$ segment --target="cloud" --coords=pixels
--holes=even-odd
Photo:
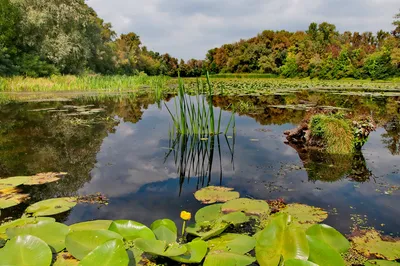
[[[392,17],[400,7],[398,0],[258,0],[238,0],[234,1],[224,0],[215,1],[209,0],[112,0],[88,0],[87,3],[97,11],[100,17],[112,23],[117,33],[124,33],[132,31],[139,35],[144,45],[153,50],[163,53],[167,52],[176,57],[187,59],[194,58],[203,59],[210,48],[237,41],[243,38],[249,38],[266,29],[279,30],[305,30],[312,21],[320,22],[327,21],[336,24],[339,30],[364,31],[376,32],[380,29],[391,30]]]

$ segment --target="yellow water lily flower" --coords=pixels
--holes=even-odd
[[[191,218],[191,214],[190,212],[182,211],[180,215],[181,219],[182,219],[186,221],[190,220]]]

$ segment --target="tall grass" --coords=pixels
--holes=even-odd
[[[215,114],[213,104],[214,90],[207,73],[205,84],[203,81],[197,80],[197,92],[194,97],[195,99],[193,102],[191,97],[187,94],[183,80],[184,79],[178,78],[178,96],[174,98],[174,113],[165,105],[172,119],[175,130],[177,134],[196,136],[201,137],[213,135],[217,135],[221,133],[221,124],[222,112],[221,108],[217,120]],[[231,124],[235,125],[234,121],[235,117],[233,111],[227,126],[223,133],[227,134]]]

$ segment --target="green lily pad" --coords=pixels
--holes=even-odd
[[[0,249],[0,266],[20,265],[29,266],[50,266],[52,259],[52,253],[48,245],[42,240],[36,237],[29,235],[21,235],[23,236],[18,236],[12,239],[6,244],[4,248]]]
[[[372,266],[376,265],[381,266],[399,266],[400,264],[400,263],[393,261],[377,260],[372,260],[367,262],[366,261],[365,266]]]
[[[28,177],[28,180],[22,184],[30,186],[34,185],[38,185],[55,182],[59,180],[63,177],[67,175],[67,173],[58,173],[51,172],[47,173],[40,173],[33,176]]]
[[[66,237],[65,241],[66,247],[70,254],[76,258],[81,260],[91,252],[97,247],[101,245],[110,240],[117,239],[123,240],[122,236],[114,232],[106,230],[89,230],[85,231],[80,231],[70,232]]]
[[[69,228],[65,225],[60,223],[44,221],[42,221],[35,224],[29,224],[19,227],[11,228],[7,229],[7,235],[10,239],[20,235],[31,235],[39,238],[48,244],[55,252],[55,253],[59,252],[65,248],[65,237],[69,232]]]
[[[191,225],[186,228],[186,232],[189,234],[199,237],[203,240],[206,240],[219,235],[223,232],[229,227],[230,223],[222,221],[217,221],[219,222],[214,222],[210,223],[210,222],[197,223],[193,225]]]
[[[133,240],[139,238],[150,239],[154,239],[156,238],[152,230],[150,229],[146,226],[140,223],[134,221],[128,220],[120,220],[116,221],[113,221],[110,226],[108,230],[115,232],[121,235],[126,240]]]
[[[194,195],[197,200],[205,204],[210,204],[220,202],[226,202],[235,199],[239,198],[240,196],[239,192],[233,191],[233,188],[220,187],[212,186],[208,186],[210,187],[203,188],[197,191]]]
[[[214,238],[208,241],[208,246],[211,251],[219,251],[232,252],[238,254],[244,254],[254,249],[256,242],[254,238],[249,236],[238,234],[224,234],[216,238]]]
[[[306,232],[307,236],[312,236],[321,240],[328,244],[338,252],[343,253],[347,252],[350,247],[350,244],[348,240],[339,232],[335,229],[327,225],[321,224],[316,224],[309,228]]]
[[[205,241],[201,240],[195,240],[183,246],[185,246],[187,250],[184,254],[183,254],[179,256],[173,256],[169,258],[173,260],[182,263],[199,263],[202,261],[206,254],[208,249],[207,247],[207,243]]]
[[[71,232],[74,231],[96,230],[108,230],[108,229],[112,222],[112,220],[95,220],[93,221],[83,222],[74,224],[69,226]]]
[[[8,239],[7,238],[6,230],[12,228],[21,227],[30,224],[36,224],[43,221],[50,222],[55,222],[55,219],[50,217],[39,217],[35,218],[23,218],[12,221],[5,223],[0,226],[0,238]]]
[[[16,206],[20,204],[24,201],[30,198],[28,194],[21,194],[19,193],[21,190],[14,187],[11,188],[9,188],[0,190],[0,209],[4,209]]]
[[[67,252],[61,252],[63,253],[58,253],[55,263],[54,262],[53,266],[77,266],[79,265],[79,261],[75,259],[72,255]]]
[[[283,209],[279,212],[289,214],[292,218],[292,223],[296,224],[306,229],[314,224],[320,223],[321,222],[328,218],[328,213],[322,209],[320,208],[309,206],[308,205],[293,203],[295,204],[289,204]]]
[[[38,202],[28,207],[25,211],[26,213],[31,214],[34,216],[50,216],[54,215],[68,211],[74,207],[77,203],[76,198],[72,197],[67,197],[63,198],[58,198],[50,199]]]
[[[251,219],[243,213],[241,212],[234,212],[222,216],[218,219],[216,220],[219,221],[227,222],[233,225],[237,225],[245,223],[249,221]]]
[[[179,245],[178,243],[174,243],[167,245],[168,244],[164,241],[152,239],[145,239],[141,238],[135,240],[135,247],[147,253],[149,253],[155,255],[169,257],[178,256],[184,254],[187,250],[187,248],[183,245]]]
[[[288,259],[290,260],[286,260],[284,263],[285,266],[320,266],[312,262],[308,261],[301,260],[295,259]]]
[[[257,200],[242,198],[238,199],[235,199],[227,202],[222,205],[222,212],[224,213],[239,212],[243,212],[247,215],[264,216],[269,215],[270,211],[270,210],[269,206],[267,202],[261,200]]]
[[[162,219],[164,220],[158,220],[152,223],[150,227],[151,229],[154,233],[157,239],[160,240],[164,241],[168,244],[176,242],[177,236],[177,228],[175,224],[172,220],[166,219]]]
[[[214,266],[218,265],[229,266],[246,266],[251,264],[255,262],[255,258],[250,256],[244,255],[228,252],[217,252],[213,251],[215,252],[210,252],[206,257],[204,262],[204,266]]]
[[[368,258],[371,257],[375,257],[390,260],[395,260],[400,258],[400,241],[392,239],[391,241],[387,241],[383,240],[380,234],[375,230],[369,230],[365,231],[361,231],[359,235],[351,238],[351,240],[353,243],[353,248],[357,251],[363,255]]]
[[[125,249],[123,241],[118,239],[114,239],[106,242],[96,248],[91,252],[80,262],[79,266],[91,266],[95,265],[110,266],[126,266],[129,262],[129,258],[127,253]]]
[[[202,208],[197,211],[195,215],[195,219],[196,223],[199,223],[207,221],[213,221],[217,219],[222,216],[222,212],[221,210],[222,204],[214,204]]]
[[[144,255],[143,257],[144,252],[141,250],[135,247],[133,247],[127,250],[127,251],[129,259],[129,266],[140,265],[147,265],[144,263],[142,263],[144,259]]]
[[[25,176],[18,176],[14,177],[4,178],[0,179],[0,190],[7,189],[11,188],[16,187],[23,184],[29,180],[29,177]]]
[[[344,260],[343,259],[339,253],[333,248],[329,245],[323,241],[315,237],[311,236],[307,236],[310,252],[309,258],[308,260],[316,264],[326,266],[344,266],[345,264]]]

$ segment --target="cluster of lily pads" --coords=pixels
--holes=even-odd
[[[341,233],[331,227],[320,223],[329,215],[322,209],[300,204],[285,204],[280,201],[271,202],[245,198],[240,198],[240,194],[232,189],[220,187],[208,187],[195,192],[195,198],[208,205],[198,210],[194,216],[194,222],[180,233],[175,223],[168,219],[157,220],[148,227],[135,221],[127,220],[97,220],[78,223],[69,226],[56,222],[54,218],[48,217],[71,209],[77,204],[75,198],[65,198],[51,199],[35,203],[26,209],[23,218],[0,225],[0,238],[4,246],[0,250],[0,265],[32,265],[41,266],[56,265],[111,265],[115,266],[138,265],[166,265],[189,264],[241,266],[257,263],[262,266],[276,266],[280,265],[293,266],[338,266],[347,264],[342,255],[352,248],[367,258],[373,255],[385,260],[365,260],[364,265],[399,265],[394,261],[400,258],[400,247],[398,242],[383,240],[377,231],[370,231],[354,237],[351,244]],[[191,219],[191,213],[182,212],[181,217],[185,222]]]

